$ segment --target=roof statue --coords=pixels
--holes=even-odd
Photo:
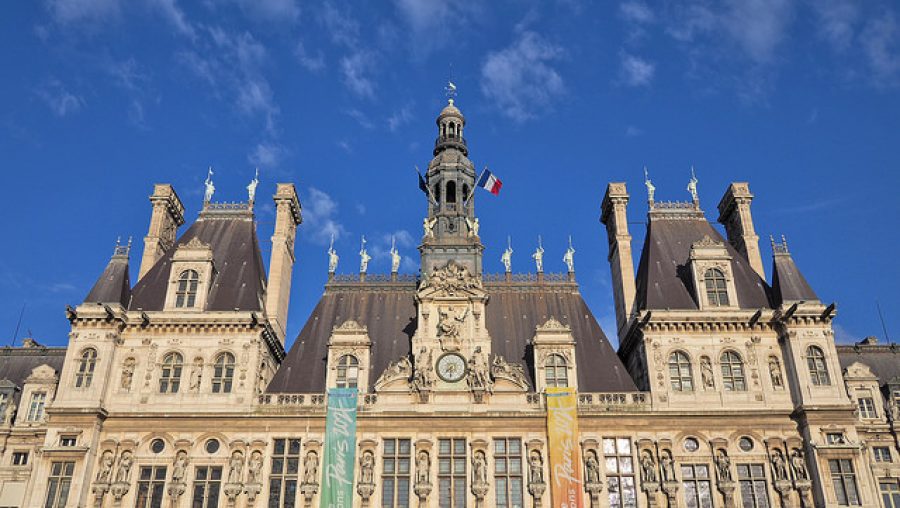
[[[329,262],[328,269],[329,273],[335,273],[338,263],[339,257],[336,251],[333,247],[334,243],[334,235],[332,234],[331,238],[331,242],[328,251]]]
[[[687,189],[690,193],[692,197],[692,200],[695,204],[699,202],[697,187],[698,180],[695,175],[694,168],[695,167],[691,166],[691,178],[687,187]]]
[[[423,221],[423,231],[424,237],[429,238],[434,238],[434,227],[437,222],[437,217],[430,218],[426,217]]]
[[[511,270],[511,262],[513,251],[511,244],[511,239],[512,238],[508,237],[508,246],[501,256],[501,260],[505,267],[505,272],[510,274]]]
[[[656,187],[652,183],[649,177],[648,170],[646,166],[644,166],[645,184],[647,189],[648,197],[648,202],[652,205],[654,202],[654,198]]]
[[[391,239],[392,243],[390,251],[391,261],[391,273],[397,273],[399,269],[401,258],[399,252],[396,248],[395,239],[393,235]]]
[[[539,244],[536,250],[532,255],[532,258],[535,260],[537,272],[543,272],[543,258],[544,250],[542,246],[542,240],[539,234],[538,241],[539,239]]]
[[[215,187],[212,181],[212,175],[214,174],[211,165],[208,170],[208,174],[206,179],[204,183],[205,187],[204,199],[204,203],[208,203],[210,202],[215,191]]]
[[[478,237],[479,235],[480,225],[478,217],[472,220],[467,217],[466,216],[465,220],[468,227],[468,237]]]
[[[571,236],[569,236],[569,245],[563,257],[563,261],[567,266],[569,273],[574,273],[574,256],[575,250],[572,244]]]
[[[367,272],[368,262],[372,259],[365,248],[366,242],[364,235],[361,242],[361,249],[359,253],[360,257],[360,273],[364,274]]]
[[[259,183],[258,177],[259,173],[258,167],[256,169],[254,179],[249,183],[247,187],[248,193],[248,199],[250,203],[254,203],[255,199],[256,190]]]

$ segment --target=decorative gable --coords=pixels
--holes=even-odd
[[[695,242],[691,245],[690,258],[690,265],[696,299],[701,310],[734,309],[738,307],[737,297],[732,266],[732,259],[723,242],[719,242],[706,235],[700,240]]]
[[[213,253],[210,245],[202,242],[196,236],[186,243],[179,246],[173,255],[165,306],[165,310],[194,311],[205,310],[210,289],[216,273],[214,263]]]
[[[330,388],[335,387],[357,387],[360,393],[366,393],[368,389],[371,341],[368,335],[367,327],[360,324],[354,320],[347,320],[334,328],[328,342],[328,365],[326,386]]]
[[[565,386],[577,388],[577,366],[575,360],[575,340],[569,327],[563,324],[551,316],[546,322],[536,327],[535,335],[532,341],[534,358],[535,380],[535,388],[537,392],[541,392],[548,387],[548,381],[557,386],[563,386],[557,383],[564,378],[566,382]]]

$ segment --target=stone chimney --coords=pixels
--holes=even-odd
[[[625,183],[619,182],[609,184],[601,206],[602,213],[600,220],[606,227],[608,236],[609,252],[608,259],[611,269],[617,324],[617,331],[620,341],[627,330],[627,324],[631,316],[636,292],[634,267],[631,246],[631,236],[629,232],[626,212],[629,199]]]
[[[184,222],[184,207],[181,201],[170,184],[155,184],[153,193],[150,197],[152,208],[151,220],[148,233],[144,240],[144,248],[138,278],[142,278],[153,266],[174,244],[177,237],[177,230]]]
[[[292,271],[295,258],[294,248],[297,226],[302,222],[301,207],[294,185],[281,183],[277,185],[277,189],[274,199],[276,206],[276,216],[274,233],[272,237],[272,247],[265,306],[269,321],[283,344],[285,340],[288,309],[291,289]]]
[[[719,215],[718,222],[724,225],[729,243],[748,260],[751,266],[764,281],[765,275],[758,243],[759,238],[755,232],[750,207],[754,195],[750,192],[748,182],[734,182],[729,187],[718,205]]]

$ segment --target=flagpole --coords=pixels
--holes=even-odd
[[[433,194],[430,185],[428,185],[428,181],[422,176],[420,170],[417,165],[414,165],[414,168],[418,176],[422,178],[425,183],[426,192],[428,193],[429,199],[432,205],[437,206],[439,205]]]
[[[485,166],[485,168],[479,174],[475,180],[475,184],[472,189],[467,198],[466,198],[464,202],[464,206],[467,206],[469,201],[474,195],[475,191],[479,185],[478,183],[487,168],[487,166]]]

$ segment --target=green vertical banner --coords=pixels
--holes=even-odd
[[[328,395],[323,465],[321,501],[320,508],[351,508],[353,503],[353,489],[356,443],[357,404],[358,388],[333,388],[328,390]]]

